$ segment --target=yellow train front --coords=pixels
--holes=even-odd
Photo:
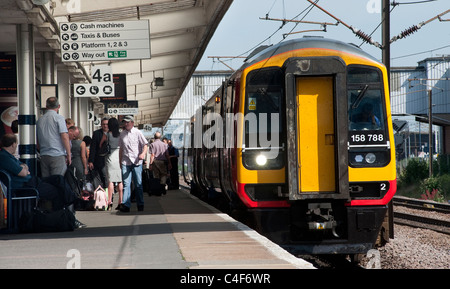
[[[189,163],[185,174],[195,193],[223,209],[237,210],[244,209],[253,219],[253,227],[262,234],[293,253],[326,254],[352,254],[365,253],[374,246],[386,216],[388,205],[396,190],[396,177],[394,143],[389,99],[388,78],[385,67],[375,59],[355,46],[337,41],[320,38],[305,38],[285,42],[269,47],[250,57],[243,66],[231,76],[208,102],[198,112],[191,122],[191,148],[186,155]]]

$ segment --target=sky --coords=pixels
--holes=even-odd
[[[256,46],[276,44],[283,40],[283,34],[313,29],[318,30],[323,28],[318,24],[303,24],[287,23],[282,27],[282,22],[276,21],[260,20],[265,17],[274,18],[336,23],[337,21],[322,11],[315,7],[310,10],[312,5],[306,0],[235,0],[222,20],[207,48],[197,70],[225,70],[229,68],[209,56],[247,56]],[[391,43],[391,67],[408,66],[417,66],[418,62],[429,57],[438,57],[444,55],[450,55],[450,21],[440,21],[436,19],[409,36]],[[357,28],[369,35],[374,31],[381,22],[381,0],[319,0],[317,4],[350,26]],[[410,27],[430,19],[450,9],[450,0],[390,0],[401,4],[391,8],[391,38]],[[369,44],[365,43],[350,30],[342,24],[327,26],[327,32],[311,32],[288,35],[285,40],[300,38],[304,36],[321,36],[359,45],[365,51],[381,61],[381,49]],[[234,69],[238,69],[243,63],[243,59],[220,59]],[[381,24],[371,37],[376,41],[382,43]],[[450,20],[450,12],[441,18]],[[413,2],[423,2],[428,2],[416,4],[406,4]]]

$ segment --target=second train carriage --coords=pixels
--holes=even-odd
[[[375,59],[357,47],[338,41],[320,38],[303,38],[284,42],[267,48],[250,57],[240,69],[234,73],[198,111],[191,119],[189,144],[183,155],[185,177],[193,193],[224,210],[233,211],[244,211],[251,216],[253,227],[268,238],[295,253],[329,254],[363,254],[373,247],[385,221],[388,205],[396,191],[395,157],[387,75],[385,67]]]

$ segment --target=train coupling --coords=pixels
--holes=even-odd
[[[332,208],[330,203],[309,203],[308,206],[308,210],[307,214],[308,218],[308,226],[309,230],[321,231],[322,230],[331,230],[333,235],[338,238],[341,237],[337,234],[336,229],[337,223],[334,219]]]

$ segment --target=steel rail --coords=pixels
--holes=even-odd
[[[398,224],[410,226],[412,227],[428,229],[442,233],[450,235],[450,222],[443,220],[430,218],[409,214],[394,212],[394,222]]]
[[[394,196],[393,201],[394,206],[402,206],[417,209],[429,211],[433,211],[437,212],[450,214],[450,204],[434,202],[435,201],[422,200],[416,199],[397,196]]]

